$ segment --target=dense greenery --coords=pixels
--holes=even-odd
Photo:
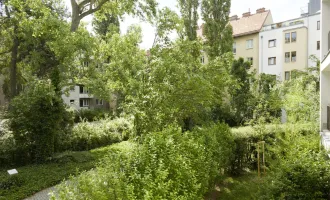
[[[256,143],[266,141],[266,167],[269,172],[267,178],[263,179],[264,186],[254,188],[259,198],[270,199],[323,199],[329,196],[329,162],[317,145],[316,125],[319,119],[319,77],[312,71],[294,71],[290,81],[278,82],[279,77],[263,74],[257,75],[251,68],[251,63],[241,58],[235,61],[232,52],[232,29],[228,23],[231,0],[178,0],[180,14],[167,8],[158,8],[155,0],[128,0],[118,1],[98,0],[72,1],[71,23],[61,0],[1,0],[0,26],[5,28],[0,30],[0,70],[5,79],[4,90],[9,101],[8,114],[1,114],[0,118],[8,118],[0,122],[0,164],[16,166],[28,163],[43,163],[17,168],[23,173],[9,178],[3,171],[0,194],[7,199],[25,197],[36,191],[57,183],[72,173],[75,167],[89,169],[95,165],[96,158],[106,155],[97,168],[70,179],[70,184],[62,184],[59,193],[59,199],[202,199],[209,190],[226,175],[239,175],[257,169]],[[96,110],[69,112],[61,98],[74,84],[83,84],[96,96],[111,103],[111,116]],[[156,29],[152,47],[147,52],[138,47],[142,40],[142,29],[137,26],[131,26],[126,33],[119,33],[120,19],[127,14],[139,15]],[[84,151],[130,139],[130,142],[122,143],[118,148],[104,149],[89,152],[62,153],[67,150]],[[82,19],[94,13],[93,27],[97,34],[90,34],[84,26],[79,26]],[[205,38],[197,38],[198,17],[199,9],[204,22],[203,31]],[[41,182],[36,182],[32,169],[41,174]],[[57,173],[52,177],[44,174],[47,167]],[[228,125],[245,127],[229,129]],[[177,39],[171,39],[171,34],[178,34]],[[279,122],[289,122],[284,125]]]
[[[62,184],[60,188],[59,195],[60,199],[152,199],[200,199],[214,184],[215,179],[222,174],[220,172],[228,167],[233,146],[232,138],[229,129],[226,125],[211,125],[211,126],[182,134],[181,130],[177,128],[169,128],[161,132],[152,133],[146,136],[141,144],[129,149],[126,152],[110,154],[102,161],[97,169],[83,174],[76,178],[70,180],[70,184]]]
[[[36,165],[28,165],[16,168],[19,173],[13,176],[9,176],[5,168],[0,168],[0,200],[10,200],[23,199],[32,195],[46,188],[51,187],[59,183],[64,179],[72,175],[76,175],[85,170],[89,170],[95,166],[101,158],[108,154],[109,151],[113,151],[116,149],[120,149],[124,146],[127,146],[126,142],[125,142],[107,147],[96,149],[91,151],[75,152],[66,152],[58,154],[55,154],[52,161]]]

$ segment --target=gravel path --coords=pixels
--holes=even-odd
[[[25,200],[49,200],[49,193],[56,190],[55,187],[50,187],[52,188],[48,188],[41,191],[28,198],[24,199]]]

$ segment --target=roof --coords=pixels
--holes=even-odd
[[[230,21],[230,23],[233,28],[233,36],[236,37],[251,34],[260,32],[270,12],[269,10],[264,12],[254,14],[247,17],[243,17],[239,19]]]

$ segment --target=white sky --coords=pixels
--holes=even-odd
[[[265,7],[267,10],[271,10],[274,22],[279,22],[299,17],[301,13],[301,8],[307,9],[308,0],[232,0],[231,15],[236,15],[241,16],[244,12],[248,12],[250,10],[252,14],[259,8]],[[141,22],[137,19],[127,16],[123,22],[121,22],[121,32],[125,33],[127,29],[130,25],[136,24],[140,25],[143,31],[143,41],[140,48],[146,49],[150,48],[152,45],[154,37],[154,30],[149,24]],[[166,6],[178,12],[177,4],[177,0],[158,0],[160,8]],[[71,9],[70,0],[64,0],[70,11]],[[82,20],[88,23],[91,21],[92,17],[90,16]]]

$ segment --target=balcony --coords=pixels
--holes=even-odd
[[[79,98],[94,98],[93,95],[86,93],[80,93],[79,96]]]
[[[292,20],[284,22],[277,23],[269,25],[263,27],[261,31],[267,31],[271,30],[278,29],[282,28],[287,27],[304,24],[305,23],[303,19],[298,19],[296,20]]]

